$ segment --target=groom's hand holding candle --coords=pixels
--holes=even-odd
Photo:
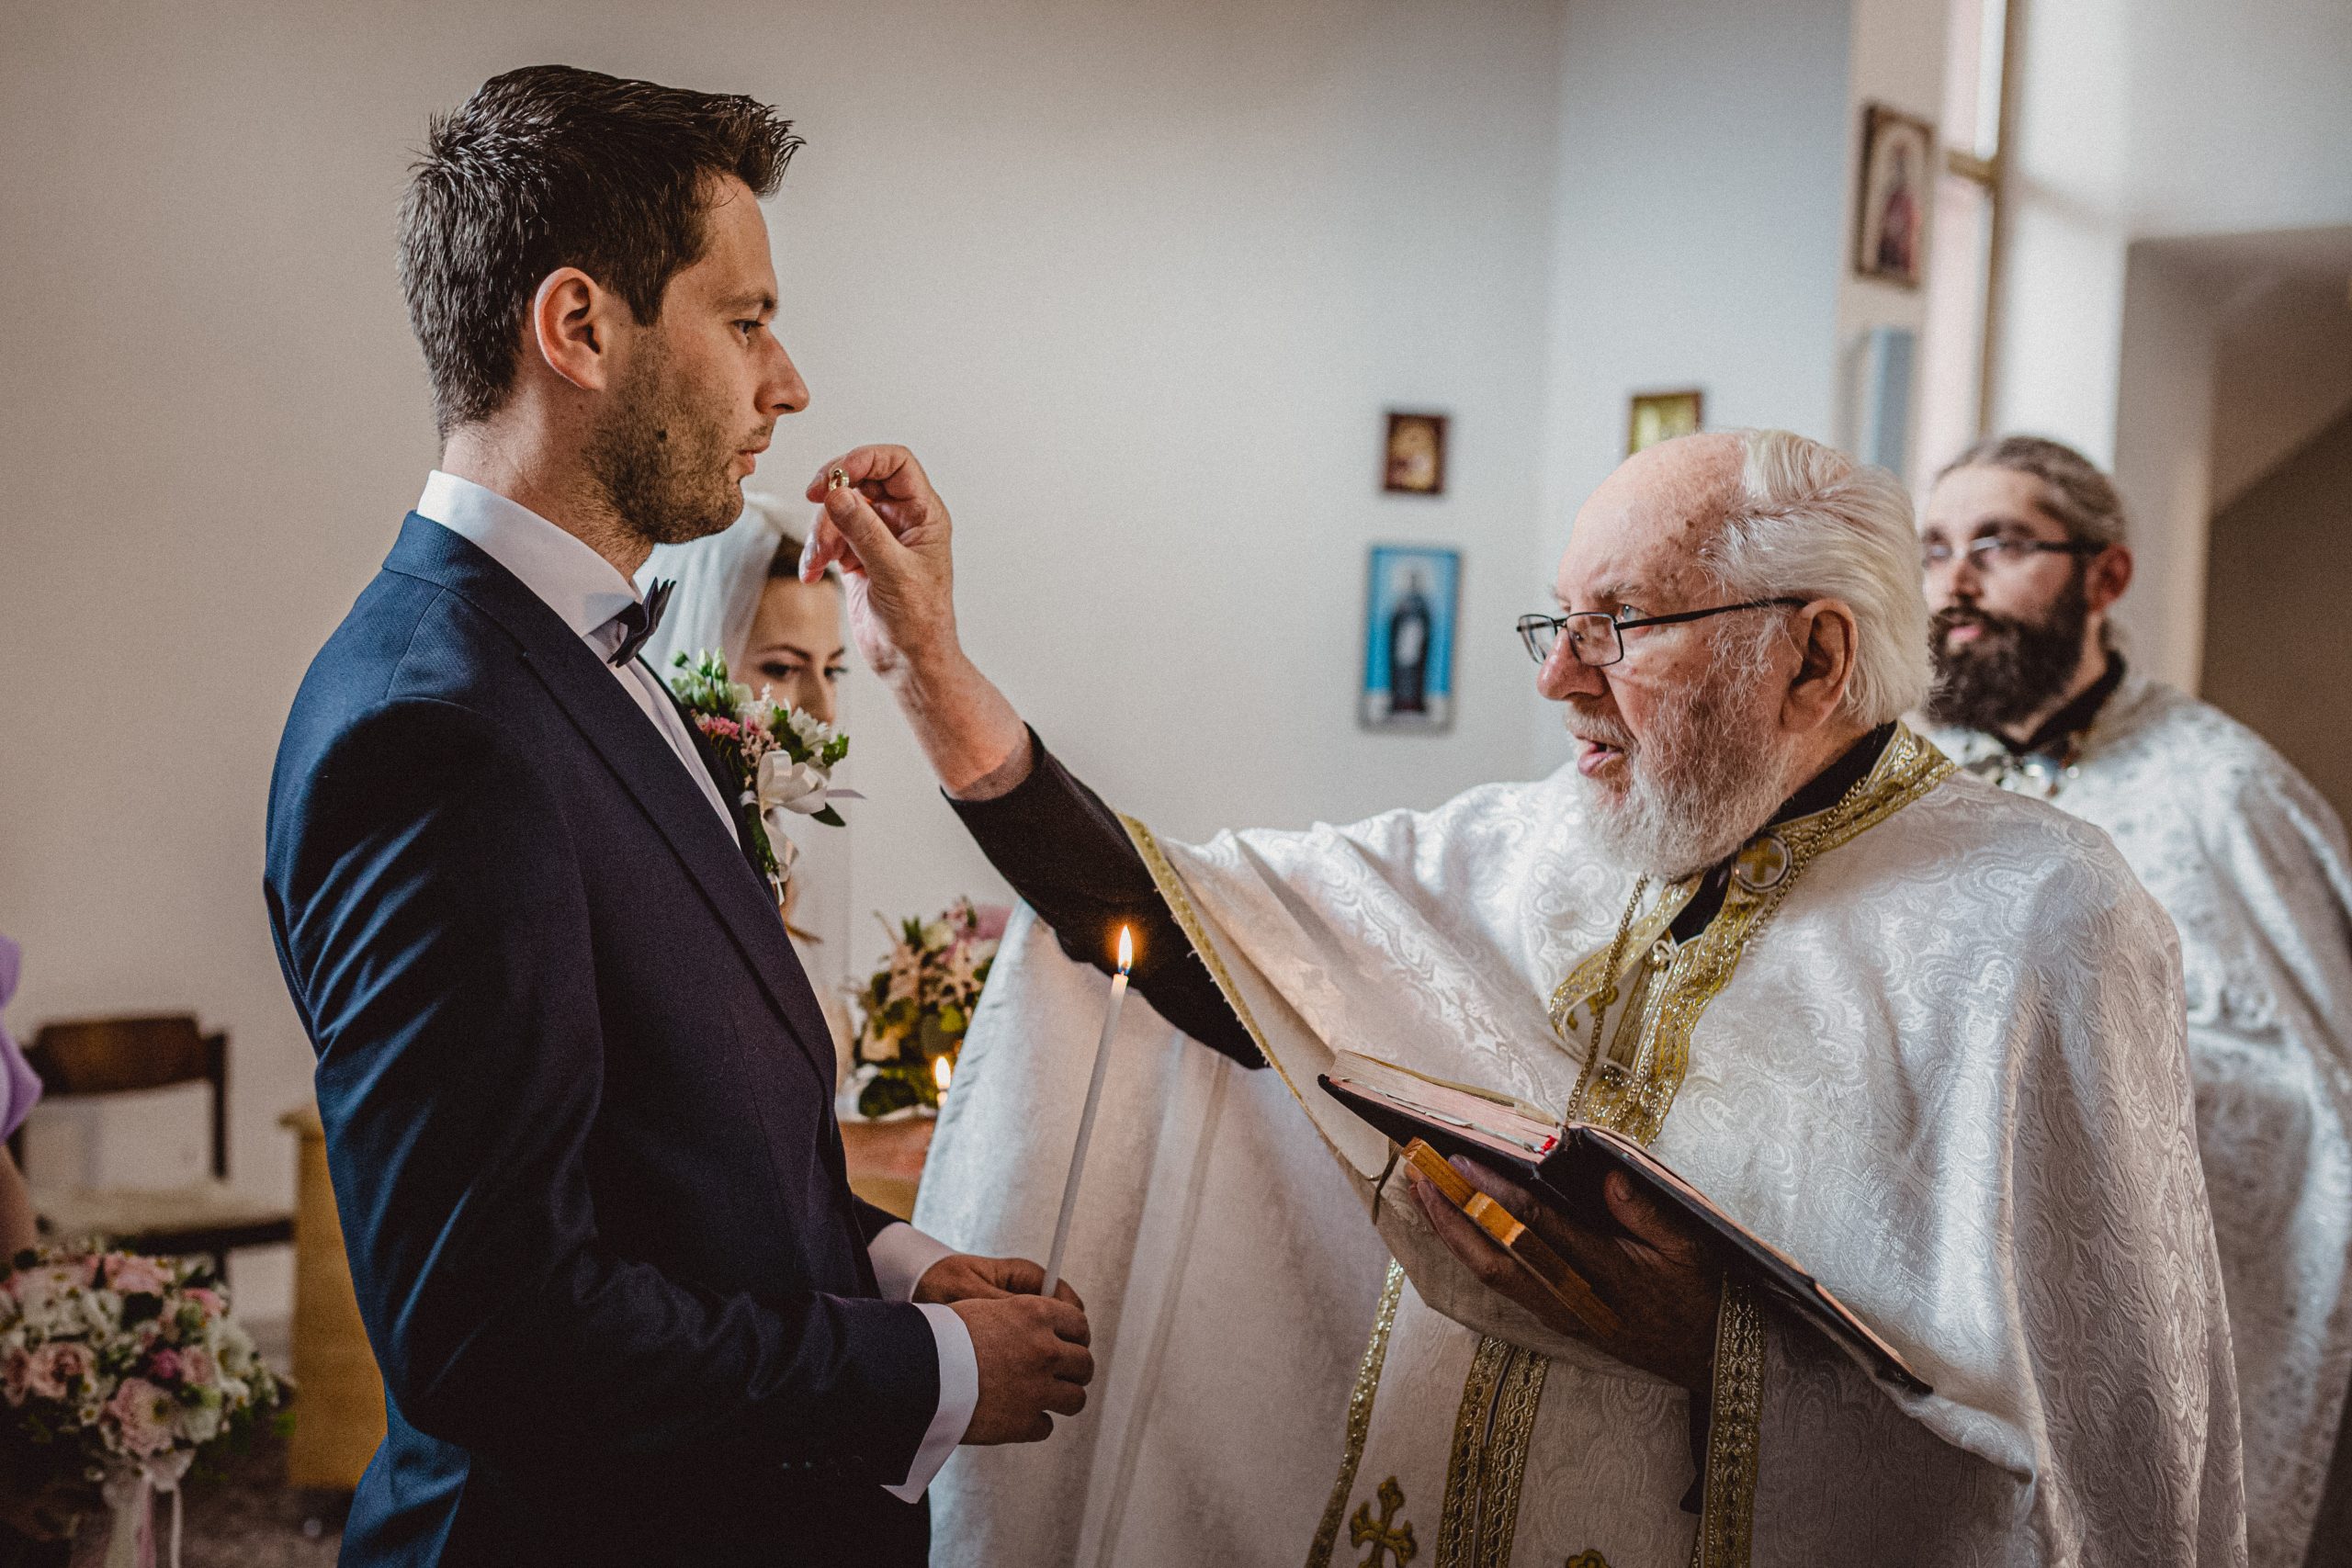
[[[922,1276],[910,1299],[919,1303],[952,1304],[963,1301],[1018,1295],[1039,1296],[1045,1269],[1035,1261],[1019,1258],[999,1258],[953,1253],[941,1258]],[[1055,1292],[1056,1297],[1084,1312],[1084,1302],[1065,1280]]]
[[[1074,1416],[1086,1406],[1085,1388],[1094,1374],[1089,1322],[1066,1284],[1054,1299],[1026,1292],[969,1297],[951,1303],[971,1338],[978,1372],[978,1401],[962,1441],[978,1445],[1041,1441],[1053,1434],[1052,1416]],[[1042,1280],[1042,1271],[1029,1263],[1028,1291],[1033,1293]]]
[[[1038,1441],[1052,1435],[1051,1415],[1074,1416],[1085,1406],[1084,1388],[1093,1375],[1090,1329],[1080,1297],[1064,1281],[1051,1302],[1038,1295],[1045,1272],[1039,1264],[1025,1258],[953,1254],[940,1259],[922,1276],[912,1300],[949,1305],[958,1313],[971,1337],[979,1374],[978,1398],[963,1442],[976,1444]]]

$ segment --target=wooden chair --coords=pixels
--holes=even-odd
[[[229,1188],[227,1152],[227,1035],[203,1032],[190,1014],[60,1022],[42,1027],[25,1054],[47,1097],[60,1100],[143,1091],[198,1081],[209,1085],[210,1178],[175,1190],[66,1190],[32,1184],[33,1203],[43,1232],[67,1242],[96,1235],[128,1250],[166,1256],[210,1255],[219,1265],[232,1249],[289,1243],[294,1234],[291,1212],[246,1198]]]

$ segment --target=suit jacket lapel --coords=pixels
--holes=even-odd
[[[582,639],[552,610],[476,546],[413,512],[385,567],[445,587],[501,625],[515,640],[525,661],[630,794],[695,880],[738,944],[743,957],[830,1092],[836,1073],[831,1038],[768,890],[738,844],[732,843],[673,750]],[[740,793],[721,783],[722,800]]]

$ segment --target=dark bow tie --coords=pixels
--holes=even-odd
[[[608,662],[616,667],[624,665],[636,657],[659,626],[675,585],[674,581],[660,580],[653,583],[644,601],[627,605],[612,618],[622,625],[625,634],[618,645],[608,657]]]

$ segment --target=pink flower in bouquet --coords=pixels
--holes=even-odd
[[[105,1408],[119,1427],[121,1449],[131,1457],[143,1458],[165,1451],[174,1445],[172,1421],[176,1403],[168,1393],[145,1379],[126,1379]]]
[[[172,1283],[172,1274],[162,1260],[136,1254],[113,1254],[107,1259],[108,1283],[113,1290],[123,1294],[163,1294]]]
[[[154,1350],[148,1359],[148,1376],[157,1382],[167,1383],[183,1380],[185,1375],[181,1354],[169,1347]],[[192,1382],[197,1380],[187,1378]]]
[[[179,1378],[186,1387],[200,1389],[209,1387],[220,1380],[220,1369],[216,1359],[209,1350],[190,1347],[175,1353]]]
[[[980,941],[996,942],[1002,938],[1008,926],[1011,911],[1010,907],[1000,905],[984,905],[976,907],[975,912],[977,926],[975,934]]]
[[[88,1378],[94,1366],[87,1348],[76,1342],[62,1341],[45,1344],[32,1353],[28,1376],[28,1387],[31,1396],[60,1401],[68,1398],[71,1380]]]
[[[5,1359],[0,1359],[0,1393],[11,1405],[22,1405],[29,1395],[32,1357],[28,1351],[19,1348],[10,1351]]]
[[[202,1307],[209,1315],[217,1317],[225,1313],[226,1307],[223,1299],[216,1292],[204,1287],[193,1287],[183,1292],[186,1298]]]

